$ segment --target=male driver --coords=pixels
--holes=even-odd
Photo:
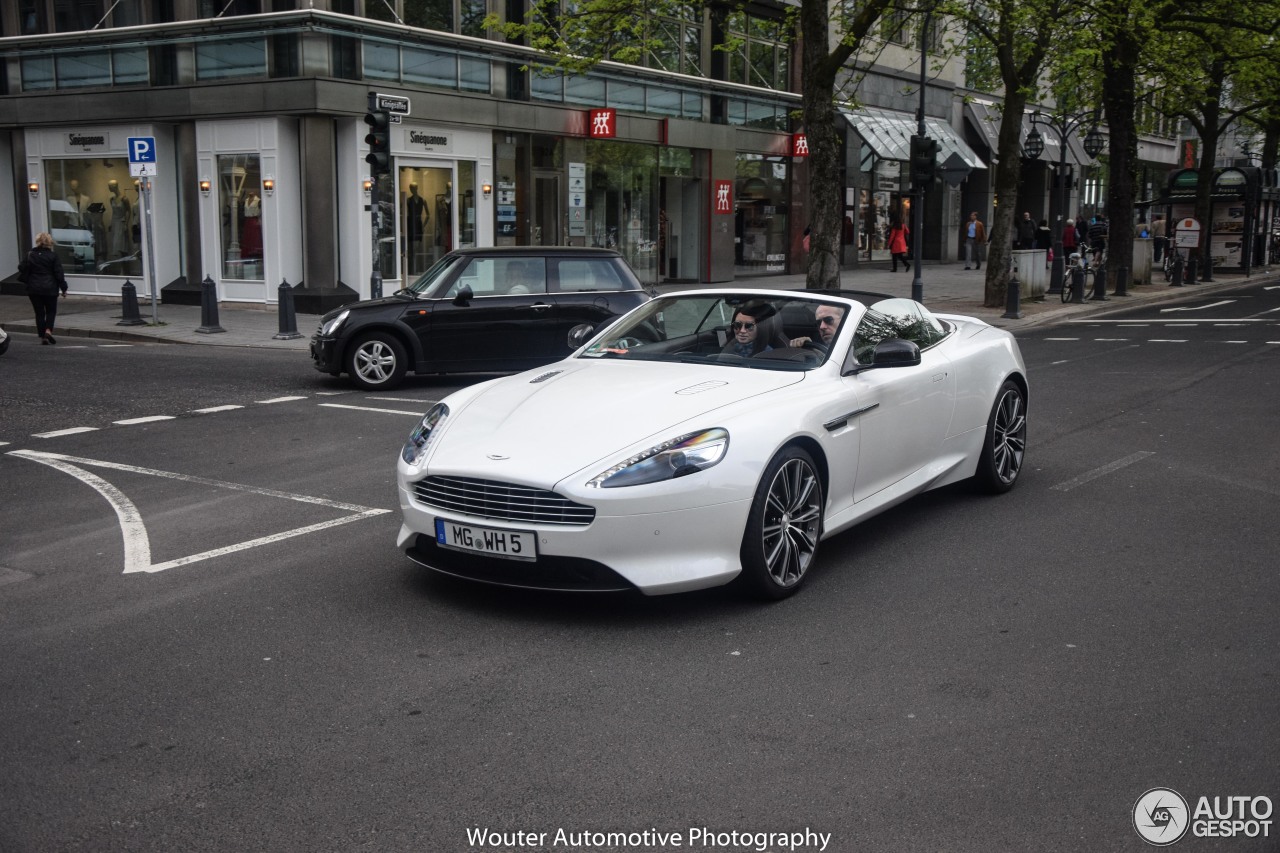
[[[976,262],[976,269],[981,269],[980,257],[981,245],[985,243],[986,237],[984,224],[978,219],[978,213],[975,211],[970,214],[969,220],[964,227],[964,237],[966,270],[970,269],[970,264]]]
[[[828,347],[835,335],[836,330],[844,314],[844,308],[839,306],[820,305],[815,312],[815,318],[818,328],[818,333],[820,340],[816,342]],[[793,339],[788,344],[793,347],[799,347],[813,340],[806,336]]]

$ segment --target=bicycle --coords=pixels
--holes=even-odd
[[[1085,285],[1082,293],[1088,293],[1092,288],[1092,277],[1096,274],[1096,270],[1090,263],[1091,250],[1087,250],[1083,253],[1076,251],[1071,253],[1064,267],[1064,275],[1061,293],[1061,302],[1066,303],[1073,302],[1075,275],[1077,271],[1084,277]]]

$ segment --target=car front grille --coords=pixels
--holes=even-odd
[[[587,526],[594,520],[595,509],[569,500],[551,491],[494,481],[460,477],[430,476],[414,484],[414,493],[418,500],[430,506],[491,520],[565,526]]]

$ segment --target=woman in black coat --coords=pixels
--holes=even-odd
[[[42,232],[36,235],[35,246],[20,265],[29,298],[35,311],[36,328],[42,339],[42,344],[56,344],[53,331],[59,293],[65,298],[68,288],[61,262],[53,250],[54,240],[48,232]]]

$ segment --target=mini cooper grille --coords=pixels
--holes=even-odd
[[[493,481],[458,477],[430,476],[415,484],[414,493],[419,500],[431,506],[492,520],[555,525],[586,526],[594,520],[595,508],[575,503],[551,491]]]

